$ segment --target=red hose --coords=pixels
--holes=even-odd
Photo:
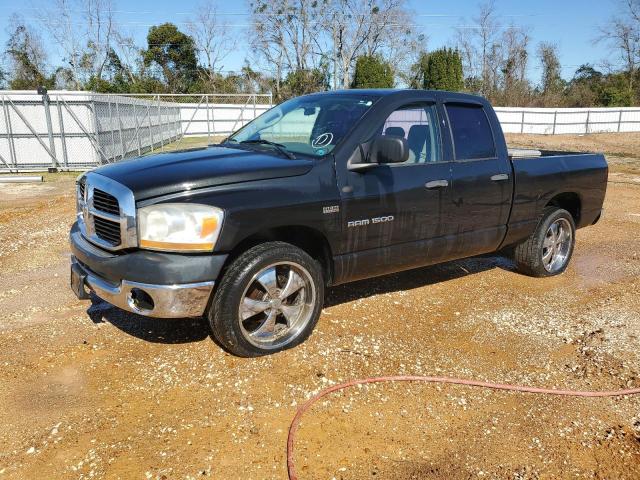
[[[329,387],[321,391],[306,402],[299,408],[290,425],[287,443],[287,463],[289,480],[298,480],[294,463],[294,445],[296,436],[302,417],[313,404],[330,393],[345,389],[356,385],[385,382],[420,382],[441,383],[462,385],[492,389],[542,394],[577,397],[611,397],[640,394],[640,388],[636,388],[624,390],[602,391],[598,392],[586,391],[561,390],[495,383],[446,377],[422,376],[383,376],[354,380]]]

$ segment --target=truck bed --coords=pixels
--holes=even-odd
[[[539,214],[559,192],[564,192],[565,197],[570,197],[575,205],[576,223],[577,228],[585,227],[594,223],[599,219],[606,191],[608,174],[608,166],[604,155],[591,153],[514,149],[510,149],[509,153],[514,181],[513,203],[509,221],[508,234],[504,244],[524,238],[535,228]]]

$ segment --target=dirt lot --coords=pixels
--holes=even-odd
[[[528,278],[513,272],[510,261],[493,255],[332,288],[315,334],[302,347],[267,358],[247,360],[226,355],[211,339],[203,321],[159,321],[125,313],[102,303],[77,302],[68,287],[67,231],[74,218],[73,176],[62,175],[37,186],[0,186],[0,479],[9,478],[146,478],[286,479],[285,450],[287,428],[297,406],[313,393],[333,383],[368,376],[406,374],[445,375],[559,388],[609,389],[640,385],[640,237],[640,182],[637,158],[612,159],[612,177],[606,202],[607,214],[597,226],[580,231],[573,263],[563,276],[546,280]],[[479,390],[458,386],[388,384],[345,390],[314,407],[300,428],[296,459],[301,479],[591,478],[640,478],[640,398],[573,399]],[[575,137],[510,137],[510,143],[550,148],[591,149],[640,154],[640,135]]]

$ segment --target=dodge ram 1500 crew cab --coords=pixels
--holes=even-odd
[[[77,221],[71,229],[71,286],[79,298],[89,298],[90,292],[121,309],[153,317],[207,316],[215,337],[228,351],[241,356],[258,356],[298,345],[310,335],[322,310],[324,287],[499,250],[511,252],[519,271],[542,278],[563,272],[572,256],[576,229],[594,224],[600,217],[607,184],[608,166],[602,154],[508,151],[497,116],[486,99],[463,94],[410,90],[353,90],[300,96],[274,107],[221,142],[206,148],[154,155],[104,166],[80,176],[77,183]]]

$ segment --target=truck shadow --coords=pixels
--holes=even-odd
[[[512,271],[516,268],[511,260],[497,254],[488,254],[483,256],[473,257],[396,273],[332,287],[328,289],[325,298],[325,307],[330,307],[375,295],[399,291],[408,290],[448,281],[500,267],[504,270]]]
[[[185,343],[190,343],[204,340],[211,334],[207,321],[203,318],[167,319],[151,318],[138,315],[122,310],[107,303],[92,294],[91,300],[92,304],[86,312],[94,323],[101,323],[108,322],[120,330],[130,335],[152,343],[176,344]]]
[[[451,280],[497,268],[511,271],[515,267],[509,259],[494,254],[470,258],[359,281],[329,288],[325,296],[325,308],[380,294],[413,289]],[[125,333],[148,342],[155,343],[176,344],[198,342],[210,337],[214,342],[219,343],[212,337],[207,320],[203,318],[187,319],[167,319],[149,318],[124,311],[107,303],[92,295],[92,305],[86,312],[94,323],[108,322]]]

